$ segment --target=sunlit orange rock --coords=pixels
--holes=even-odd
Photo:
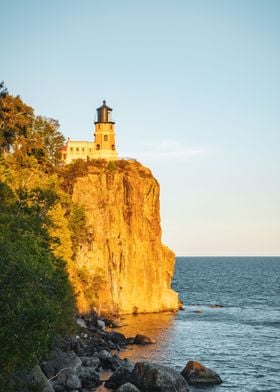
[[[78,309],[82,312],[86,312],[95,308],[102,313],[128,314],[132,313],[157,312],[167,310],[177,310],[179,306],[178,295],[170,288],[173,274],[175,258],[172,251],[161,243],[161,233],[159,207],[159,184],[152,175],[149,169],[133,161],[120,161],[104,167],[89,166],[88,174],[76,179],[73,189],[73,201],[84,206],[87,220],[87,239],[79,244],[71,278],[76,289]]]
[[[182,370],[181,374],[187,381],[189,385],[212,385],[221,384],[222,380],[218,374],[214,371],[206,367],[200,363],[196,361],[189,361],[183,370]]]

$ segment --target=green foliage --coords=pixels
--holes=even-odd
[[[87,235],[86,228],[86,217],[84,207],[77,204],[73,204],[70,214],[69,219],[69,227],[72,234],[71,237],[73,246],[73,250],[75,254],[75,252],[78,244],[80,241],[80,243],[86,240]]]
[[[112,171],[117,169],[118,167],[116,163],[117,162],[111,161],[109,161],[107,166],[107,170]]]
[[[50,347],[55,336],[60,333],[65,333],[71,328],[74,308],[72,291],[69,284],[63,260],[54,256],[48,246],[49,238],[45,226],[46,219],[45,206],[52,203],[48,194],[36,194],[37,203],[29,205],[26,194],[21,194],[22,198],[14,194],[8,186],[0,182],[0,267],[1,271],[0,280],[0,336],[1,348],[0,353],[1,385],[6,377],[7,381],[12,373],[17,370],[32,367]]]
[[[100,291],[101,293],[104,289],[105,284],[106,286],[106,282],[104,278],[105,272],[101,269],[103,268],[97,268],[94,273],[95,274],[89,274],[88,270],[85,266],[81,266],[78,270],[78,275],[80,280],[84,286],[84,294],[87,299],[89,303],[96,304],[100,298]]]
[[[76,178],[81,177],[87,174],[88,174],[88,169],[89,163],[81,159],[79,159],[74,162],[66,166],[59,168],[58,167],[58,172],[59,176],[63,179],[62,187],[67,193],[72,194],[73,190],[73,185],[75,181]]]
[[[60,154],[60,150],[63,145],[65,140],[63,136],[58,130],[59,124],[56,120],[50,119],[40,116],[36,116],[33,109],[24,103],[19,96],[15,97],[10,95],[2,82],[0,85],[0,153],[8,153],[14,155],[18,162],[24,164],[28,156],[33,156],[40,164],[47,165],[53,165],[59,163]]]
[[[73,327],[74,302],[72,289],[67,278],[73,268],[73,254],[78,243],[86,239],[86,216],[82,207],[72,203],[71,198],[72,188],[75,178],[87,174],[91,162],[78,161],[66,167],[58,167],[59,155],[64,139],[58,130],[59,125],[57,121],[34,115],[34,110],[20,99],[9,94],[3,83],[0,83],[0,271],[0,386],[5,386],[5,391],[22,391],[21,387],[17,389],[9,382],[16,379],[11,376],[35,365],[47,351],[58,334],[65,334]]]

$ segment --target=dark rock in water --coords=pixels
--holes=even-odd
[[[94,368],[82,366],[80,371],[79,374],[79,375],[82,385],[83,388],[93,388],[98,386],[102,383],[99,379],[99,375]]]
[[[218,374],[212,370],[195,361],[189,361],[181,373],[182,375],[187,381],[190,385],[212,385],[221,384],[222,380]]]
[[[95,357],[80,357],[82,364],[82,366],[89,367],[94,368],[92,369],[97,369],[99,367],[100,363],[100,362],[99,358]]]
[[[119,320],[111,320],[110,327],[113,328],[119,328],[124,326],[128,324],[123,323]]]
[[[116,392],[141,392],[136,386],[128,382],[129,383],[126,383],[116,390]]]
[[[224,305],[214,304],[209,307],[211,308],[224,308],[224,306],[222,306]]]
[[[107,349],[113,350],[117,350],[119,351],[121,350],[120,346],[110,341],[108,341],[108,345]]]
[[[134,367],[134,363],[129,360],[130,359],[125,358],[123,359],[122,360],[122,364],[120,365],[128,368],[132,371]]]
[[[180,299],[179,302],[179,310],[182,310],[180,311],[185,310],[185,308],[183,303]]]
[[[189,391],[188,385],[185,379],[177,371],[166,366],[159,365],[146,362],[139,362],[136,363],[132,372],[131,378],[131,382],[137,386],[141,391],[150,392],[185,392]]]
[[[132,369],[127,368],[129,367],[120,366],[120,367],[116,369],[109,379],[104,384],[106,388],[110,388],[115,389],[128,382],[131,380],[131,373]]]
[[[133,337],[130,337],[126,338],[127,345],[135,344],[135,338]]]
[[[140,345],[153,344],[157,342],[153,339],[147,336],[141,334],[137,334],[134,339],[134,343],[138,345]]]
[[[120,346],[125,346],[127,344],[127,340],[125,336],[122,334],[118,332],[112,332],[108,334],[108,339],[112,342]]]

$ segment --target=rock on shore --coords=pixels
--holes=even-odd
[[[187,381],[190,385],[210,385],[221,384],[222,380],[218,374],[214,371],[204,366],[198,362],[194,361],[189,361],[181,373],[182,375]]]
[[[141,391],[150,392],[156,391],[165,392],[185,392],[189,391],[187,382],[177,371],[169,367],[150,363],[148,362],[140,362],[136,363],[131,376],[132,381]]]

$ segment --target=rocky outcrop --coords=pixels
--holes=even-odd
[[[141,334],[137,334],[134,339],[134,344],[140,345],[153,344],[157,342],[153,339],[147,336]]]
[[[136,385],[141,391],[150,392],[158,391],[159,392],[188,392],[189,390],[188,385],[185,379],[175,370],[166,366],[164,366],[147,362],[140,362],[136,363],[131,375],[132,383]]]
[[[138,163],[133,161],[116,161],[97,166],[93,164],[88,164],[87,173],[75,180],[73,187],[73,202],[82,205],[85,210],[87,223],[85,239],[81,240],[77,247],[75,262],[70,269],[71,279],[76,290],[78,309],[82,314],[96,308],[97,312],[123,314],[177,310],[179,306],[177,294],[171,288],[171,283],[175,260],[173,252],[161,243],[161,233],[159,207],[159,185],[149,170]]]
[[[181,373],[181,374],[187,381],[190,385],[212,385],[221,384],[222,380],[218,374],[214,371],[204,366],[198,362],[196,361],[189,361]]]

